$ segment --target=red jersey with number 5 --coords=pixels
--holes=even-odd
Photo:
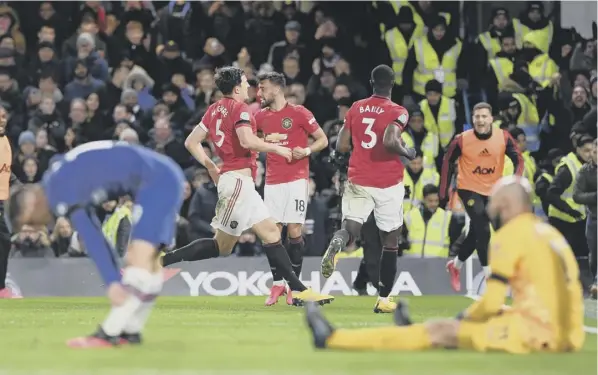
[[[250,110],[247,104],[236,101],[230,98],[223,98],[209,106],[199,125],[202,129],[208,133],[209,138],[214,145],[216,155],[222,159],[223,165],[220,173],[248,168],[250,168],[254,177],[257,169],[256,160],[256,153],[242,147],[236,132],[237,127],[247,126],[250,127],[253,133],[257,131],[255,119]]]
[[[285,107],[278,111],[273,111],[268,108],[263,109],[255,115],[258,129],[262,131],[266,142],[275,143],[291,149],[298,147],[304,148],[308,147],[308,135],[312,134],[320,128],[312,113],[303,106],[288,103]],[[266,158],[266,184],[270,185],[284,183],[309,178],[309,156],[299,160],[294,159],[289,163],[283,157],[273,153],[267,153]]]
[[[351,132],[353,148],[349,163],[348,178],[353,183],[362,186],[384,188],[396,185],[403,180],[404,167],[398,155],[388,152],[383,143],[383,136],[388,125],[392,123],[399,124],[402,131],[408,122],[408,113],[406,109],[386,98],[375,95],[354,103],[345,116],[344,127]]]

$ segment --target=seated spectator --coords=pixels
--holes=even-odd
[[[139,144],[139,137],[137,133],[134,129],[130,128],[129,128],[122,130],[122,131],[119,136],[118,140],[127,142],[131,144]]]
[[[28,225],[24,225],[20,232],[14,235],[12,239],[13,247],[11,251],[10,257],[15,258],[34,258],[55,257],[47,231],[45,228],[35,228]]]
[[[20,166],[23,172],[20,181],[25,184],[35,183],[40,181],[41,177],[39,173],[38,162],[36,158],[31,156],[28,156],[23,159]]]
[[[285,26],[285,39],[271,45],[267,62],[273,67],[275,71],[283,71],[283,61],[285,57],[291,55],[297,58],[300,63],[300,71],[307,72],[309,71],[311,61],[310,61],[307,50],[304,44],[300,42],[301,30],[301,24],[296,21],[288,21]]]
[[[43,97],[43,98],[38,108],[28,122],[28,129],[34,133],[38,132],[41,129],[45,129],[48,136],[48,143],[53,147],[57,149],[61,148],[62,144],[61,140],[64,135],[66,125],[62,116],[56,107],[54,100],[50,97]]]
[[[146,146],[156,151],[164,154],[170,157],[182,167],[183,169],[191,165],[191,159],[188,152],[182,142],[176,139],[169,118],[160,118],[155,122],[154,127],[150,132],[151,138]]]
[[[146,112],[151,110],[157,102],[156,98],[153,96],[152,91],[155,82],[141,67],[134,67],[132,71],[128,75],[123,85],[124,89],[134,89],[137,93],[137,101],[139,106],[142,111]]]
[[[205,170],[201,170],[198,175],[195,182],[197,186],[189,204],[188,216],[192,238],[208,238],[214,236],[214,230],[211,225],[211,221],[215,214],[216,204],[218,200],[217,186],[210,178]]]
[[[29,63],[28,75],[31,83],[33,84],[38,83],[42,72],[47,72],[61,82],[62,73],[60,60],[56,54],[56,50],[54,49],[54,45],[49,42],[42,42],[37,46],[37,50],[34,57]]]
[[[85,98],[93,92],[98,92],[106,87],[103,82],[91,76],[86,61],[82,59],[78,59],[74,65],[74,77],[72,81],[65,86],[64,95],[65,93],[65,100],[70,101],[76,98]]]
[[[132,70],[128,67],[120,65],[113,69],[111,73],[111,78],[106,84],[105,92],[106,102],[106,108],[111,109],[119,103],[126,80]]]
[[[166,104],[172,114],[171,120],[174,127],[181,130],[183,126],[191,116],[192,113],[183,98],[183,96],[189,96],[188,92],[181,92],[180,88],[170,82],[169,84],[163,85],[161,103]]]
[[[50,236],[51,246],[53,250],[56,257],[60,257],[68,254],[68,250],[70,246],[73,233],[72,227],[70,223],[67,219],[63,217],[59,217],[56,222],[56,224]]]
[[[100,38],[98,34],[99,32],[99,28],[96,20],[93,15],[88,15],[82,18],[79,28],[74,34],[65,41],[62,47],[62,58],[73,57],[78,57],[78,52],[77,43],[81,34],[86,33],[90,35],[93,39],[94,44],[97,51],[106,51],[107,49],[106,45]]]
[[[87,112],[88,133],[89,139],[95,141],[109,138],[108,135],[110,128],[110,121],[103,108],[101,101],[105,100],[98,95],[100,94],[94,92],[89,95],[86,100]]]
[[[178,73],[183,75],[185,79],[190,82],[193,78],[192,65],[183,58],[178,44],[171,40],[166,43],[158,58],[160,71],[159,82],[159,87],[164,84],[171,82],[173,75]]]
[[[198,61],[197,66],[203,68],[216,69],[226,65],[230,64],[230,59],[226,53],[226,49],[224,45],[216,38],[207,38],[204,48],[205,55]]]
[[[77,55],[68,57],[63,60],[65,82],[70,82],[73,78],[74,70],[74,66],[77,62],[84,61],[91,77],[103,82],[108,80],[109,75],[107,62],[95,50],[96,47],[94,37],[89,33],[82,33],[78,36],[76,44]]]
[[[14,9],[7,5],[2,5],[0,8],[0,36],[9,35],[15,42],[16,51],[23,55],[26,51],[26,43],[25,38],[20,29],[20,23],[19,18],[17,14]]]
[[[23,100],[20,92],[18,83],[17,82],[8,70],[5,70],[4,67],[0,66],[0,100],[9,104],[14,111],[21,113]],[[0,60],[2,60],[1,55],[0,56]]]

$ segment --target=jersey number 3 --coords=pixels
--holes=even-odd
[[[224,132],[221,129],[222,119],[218,119],[216,122],[216,128],[215,132],[216,134],[216,138],[214,141],[214,142],[217,147],[221,147],[224,142],[225,136]]]
[[[366,149],[371,149],[376,145],[377,141],[377,137],[376,133],[372,130],[373,126],[374,126],[375,120],[374,118],[363,118],[362,121],[363,124],[367,125],[366,130],[365,128],[364,134],[369,137],[369,141],[367,142],[363,141],[361,142],[361,146]]]

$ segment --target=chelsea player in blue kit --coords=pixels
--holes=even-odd
[[[84,144],[65,154],[63,158],[53,163],[45,174],[41,184],[26,185],[11,194],[8,210],[8,215],[13,227],[17,232],[22,225],[46,225],[53,220],[53,216],[67,216],[82,238],[88,253],[96,265],[107,289],[112,308],[108,316],[93,335],[69,340],[68,345],[72,347],[101,347],[141,342],[141,333],[163,284],[162,271],[158,257],[161,248],[172,243],[175,233],[177,216],[183,200],[184,175],[179,167],[169,158],[145,148],[112,141],[98,141]],[[125,261],[125,267],[121,278],[119,262],[114,251],[103,236],[100,223],[95,214],[95,208],[103,202],[127,194],[132,195],[134,202],[132,217],[133,227]]]

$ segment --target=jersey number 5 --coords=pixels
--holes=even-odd
[[[365,128],[364,134],[370,138],[371,139],[367,142],[363,141],[361,142],[361,146],[366,149],[371,149],[376,145],[377,141],[377,137],[376,133],[372,131],[373,125],[374,127],[375,119],[373,118],[363,118],[362,123],[367,125],[366,130]]]
[[[217,147],[221,147],[224,142],[225,136],[224,132],[221,129],[222,119],[218,119],[216,122],[216,138],[218,138],[214,140],[214,142]]]

